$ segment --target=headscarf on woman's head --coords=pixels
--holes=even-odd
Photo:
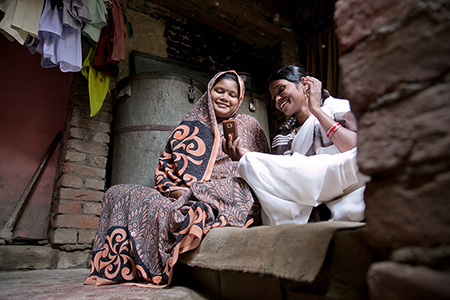
[[[211,91],[217,80],[220,76],[226,73],[235,74],[238,80],[239,100],[237,108],[230,117],[234,117],[244,98],[245,88],[244,82],[240,76],[233,70],[217,73],[208,83],[207,90],[201,97],[190,111],[186,114],[181,123],[172,133],[166,146],[159,159],[159,163],[155,175],[155,189],[164,192],[188,188],[192,183],[199,181],[206,181],[210,178],[220,146],[221,138],[218,128],[218,124],[211,97]]]
[[[232,116],[236,113],[243,101],[245,92],[245,85],[243,80],[234,70],[230,70],[217,73],[208,83],[206,92],[202,96],[192,109],[187,113],[183,119],[183,121],[198,119],[199,115],[208,116],[208,120],[212,123],[217,123],[217,121],[211,97],[211,91],[217,82],[218,78],[225,74],[232,74],[236,76],[238,80],[238,84],[239,96],[238,100],[239,102],[235,112],[233,112]],[[213,129],[214,125],[209,128]]]

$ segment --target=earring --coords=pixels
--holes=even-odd
[[[304,94],[305,98],[308,98],[309,100],[309,94],[308,93],[310,88],[308,87],[305,92],[305,90],[304,89]]]

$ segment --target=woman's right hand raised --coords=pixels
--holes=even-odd
[[[306,90],[304,91],[307,96],[308,103],[308,107],[311,113],[315,115],[317,118],[316,113],[320,113],[321,109],[320,107],[322,87],[322,82],[316,78],[311,76],[306,76],[301,79],[303,85],[306,86]]]

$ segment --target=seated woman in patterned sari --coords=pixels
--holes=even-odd
[[[247,227],[259,221],[259,209],[246,182],[237,176],[237,162],[233,161],[222,150],[223,130],[221,122],[228,119],[235,120],[239,129],[239,141],[247,149],[258,152],[268,152],[269,148],[264,132],[256,119],[247,115],[238,114],[237,111],[243,100],[245,90],[243,80],[234,70],[217,73],[209,82],[207,90],[172,133],[165,148],[162,152],[155,175],[156,186],[152,188],[137,185],[125,184],[113,186],[106,191],[102,201],[102,210],[98,230],[94,241],[90,273],[84,284],[103,285],[117,283],[152,286],[164,286],[170,284],[174,266],[180,254],[198,247],[205,235],[214,227],[228,226]]]

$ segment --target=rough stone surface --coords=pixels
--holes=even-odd
[[[46,269],[55,267],[55,251],[50,245],[41,246],[13,245],[7,245],[3,246],[0,246],[0,270],[3,271],[19,270],[36,269]]]
[[[443,76],[450,71],[450,61],[447,56],[450,51],[450,43],[442,43],[450,38],[450,8],[443,5],[427,6],[411,20],[405,21],[399,26],[388,31],[374,35],[364,43],[360,43],[357,47],[340,58],[340,62],[342,74],[342,82],[346,97],[351,100],[352,109],[358,116],[367,109],[368,105],[383,96],[395,90],[400,84],[429,81]]]
[[[336,2],[335,12],[334,17],[336,25],[336,34],[339,39],[340,45],[339,49],[341,53],[345,53],[352,47],[379,29],[380,27],[385,26],[402,17],[410,11],[419,1],[414,0],[392,1],[388,0],[372,1],[350,0],[341,0]]]
[[[85,250],[83,251],[56,251],[56,259],[57,263],[56,265],[56,269],[62,269],[81,268],[85,268],[89,267],[90,256],[91,254],[91,250]]]
[[[158,289],[146,288],[124,285],[111,285],[99,287],[83,285],[84,280],[88,277],[89,271],[86,267],[77,269],[55,270],[43,270],[7,272],[0,272],[0,299],[19,300],[27,299],[66,300],[83,300],[87,299],[106,300],[128,300],[137,299],[158,300],[162,299],[167,300],[191,300],[212,299],[184,286],[175,286],[163,289]]]
[[[450,172],[436,175],[433,179],[425,182],[403,182],[399,180],[383,181],[372,183],[367,186],[365,195],[366,209],[366,223],[365,235],[367,242],[378,248],[385,248],[392,249],[407,245],[428,246],[436,246],[443,244],[450,243],[450,201],[448,201],[448,188],[450,184]]]
[[[74,229],[64,229],[58,228],[52,232],[52,242],[55,244],[63,244],[65,243],[74,244],[78,241],[77,240],[78,231]]]
[[[365,113],[359,122],[358,149],[358,163],[363,173],[374,174],[401,167],[406,164],[421,164],[440,159],[448,160],[450,153],[450,134],[450,106],[448,100],[450,96],[450,83],[444,83],[429,88],[417,94],[398,103]]]
[[[415,267],[391,262],[380,262],[372,265],[369,270],[367,276],[371,300],[398,300],[402,299],[415,300],[431,299],[435,300],[450,299],[450,273],[446,272],[438,272],[428,268],[420,266]]]
[[[79,233],[78,238],[78,242],[84,244],[92,244],[96,234],[96,230],[80,230]]]
[[[389,258],[392,261],[405,264],[416,265],[420,264],[436,270],[440,270],[445,271],[450,269],[450,244],[444,244],[437,247],[432,248],[428,247],[410,246],[397,249],[392,252]]]

